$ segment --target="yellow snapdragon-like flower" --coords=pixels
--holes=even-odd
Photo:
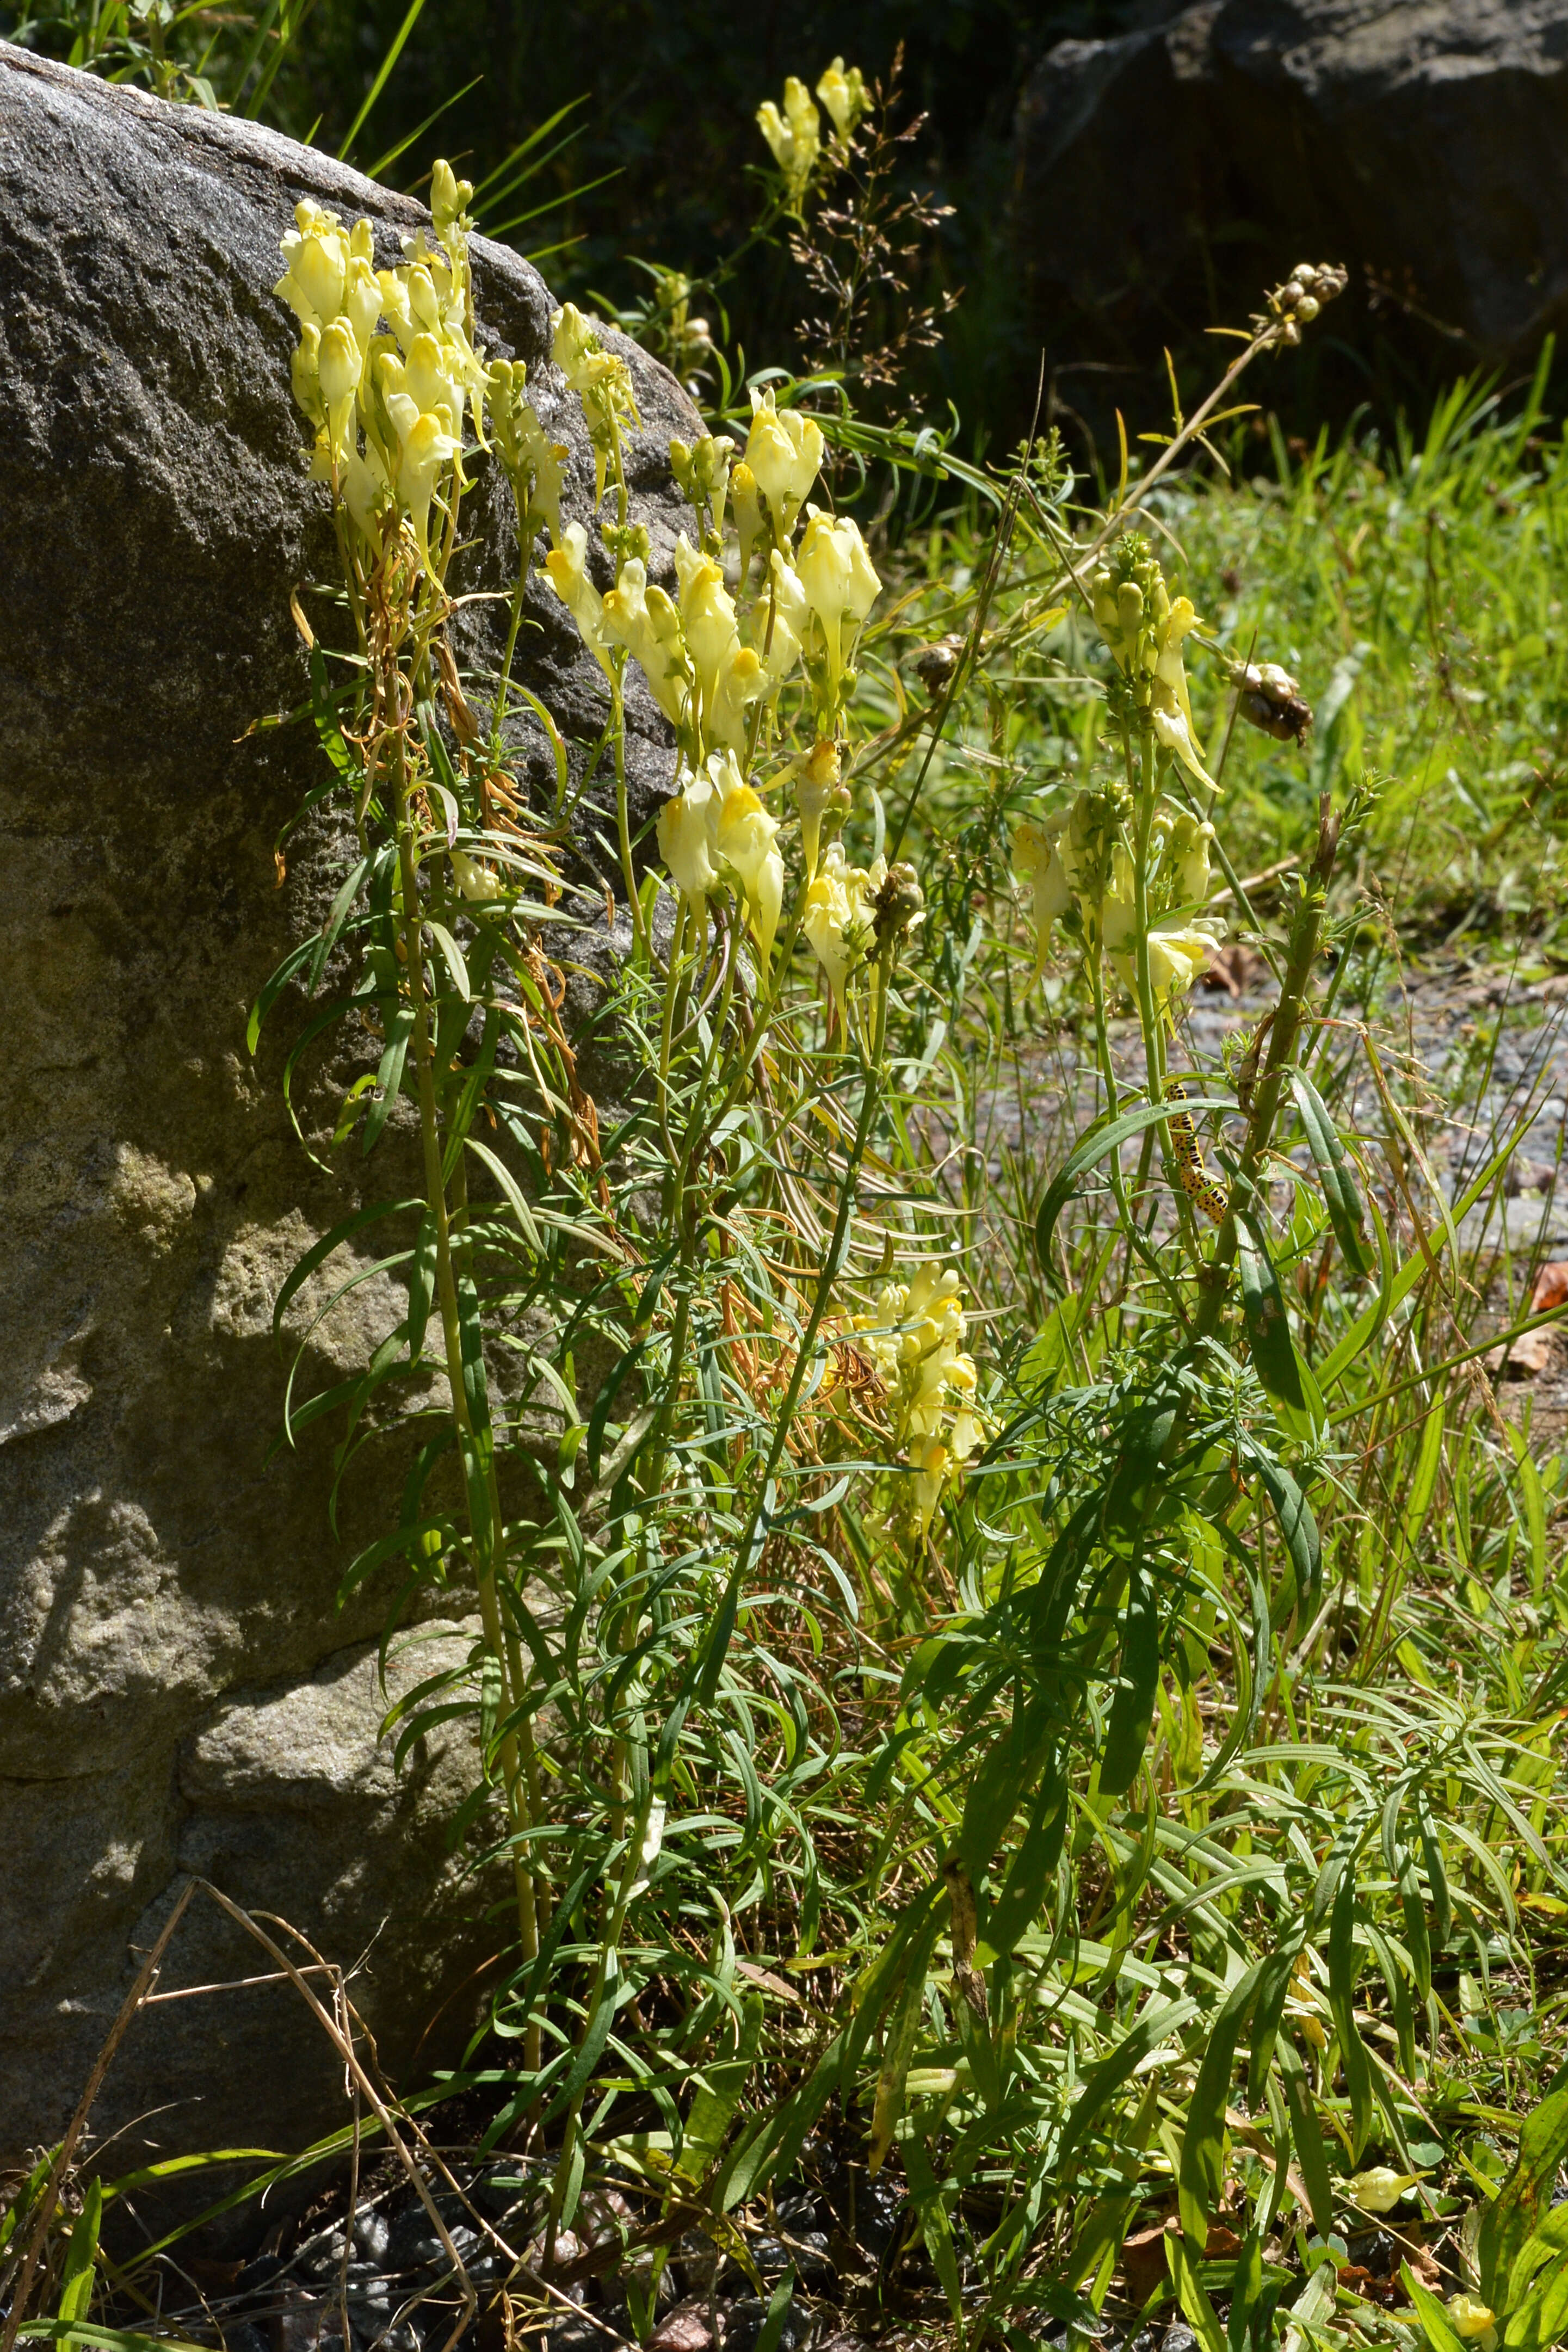
[[[602,599],[586,574],[586,530],[581,523],[574,523],[564,527],[560,544],[546,556],[546,572],[552,587],[573,615],[585,645],[609,677],[614,673],[604,629]]]
[[[982,1444],[987,1431],[975,1405],[978,1381],[973,1357],[963,1349],[966,1324],[956,1271],[929,1264],[919,1268],[908,1286],[889,1284],[880,1292],[876,1318],[861,1319],[875,1366],[887,1391],[894,1434],[913,1471],[916,1508],[922,1538],[928,1533],[942,1487]]]
[[[777,410],[773,388],[752,392],[753,413],[743,461],[752,481],[765,499],[777,546],[786,546],[795,520],[818,476],[826,446],[820,428],[809,415],[797,409]]]
[[[1454,2331],[1462,2340],[1478,2342],[1485,2352],[1497,2343],[1496,2315],[1489,2306],[1463,2291],[1450,2296],[1446,2305],[1447,2315]]]
[[[766,542],[768,527],[756,479],[743,459],[734,467],[731,478],[731,493],[739,543],[739,585],[744,589],[750,569],[752,551],[759,542]]]
[[[776,549],[772,551],[765,593],[758,596],[746,622],[745,635],[762,660],[771,694],[789,677],[798,660],[810,622],[810,608],[802,582],[782,551]]]
[[[1170,833],[1169,850],[1178,898],[1183,903],[1201,907],[1207,901],[1210,887],[1210,849],[1215,835],[1212,823],[1198,820],[1189,810],[1177,811]]]
[[[1206,967],[1209,956],[1225,936],[1225,925],[1200,919],[1185,925],[1152,925],[1148,934],[1148,950],[1151,982],[1157,1008],[1168,1009],[1175,999],[1185,995]]]
[[[615,589],[603,598],[600,626],[605,639],[626,646],[642,668],[659,709],[678,729],[686,721],[693,676],[679,613],[665,590],[647,583],[646,566],[636,557],[624,563]]]
[[[454,849],[448,853],[455,880],[461,897],[469,903],[481,905],[499,899],[502,894],[503,885],[494,871],[462,851]]]
[[[765,965],[771,958],[782,909],[784,877],[782,856],[775,845],[780,824],[767,813],[755,791],[742,782],[732,752],[715,753],[708,764],[718,811],[713,840],[721,859],[735,874],[744,897],[748,918]]]
[[[1019,822],[1014,833],[1014,864],[1018,872],[1030,885],[1037,945],[1036,971],[1044,971],[1051,927],[1073,905],[1073,892],[1056,843],[1062,821],[1050,825],[1026,819]]]
[[[848,142],[870,103],[859,68],[845,68],[843,56],[836,57],[816,83],[816,94],[829,116],[841,141]]]
[[[841,845],[836,842],[829,846],[807,890],[801,927],[826,976],[845,1036],[848,1034],[847,981],[873,944],[875,898],[886,877],[885,861],[879,858],[868,870],[847,866]]]
[[[302,326],[314,325],[319,331],[338,317],[342,308],[345,278],[350,257],[350,244],[337,215],[306,199],[295,207],[296,230],[286,234],[279,244],[288,267],[272,291],[291,305]]]
[[[821,151],[820,115],[805,83],[792,75],[785,80],[783,113],[771,100],[759,106],[756,120],[785,182],[786,205],[798,214]]]
[[[668,802],[659,812],[657,829],[659,854],[669,874],[697,918],[700,929],[705,924],[707,898],[719,887],[721,879],[714,859],[714,839],[717,824],[716,794],[710,776],[703,774],[693,778],[683,793]]]
[[[796,561],[796,569],[807,600],[822,632],[829,681],[835,695],[854,647],[855,638],[880,590],[881,583],[871,563],[858,525],[848,518],[836,518],[814,508],[808,509],[808,520]]]

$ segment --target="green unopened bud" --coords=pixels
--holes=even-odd
[[[1142,625],[1144,609],[1144,597],[1142,590],[1135,583],[1128,581],[1121,583],[1116,593],[1117,617],[1121,635],[1129,639],[1136,636]]]

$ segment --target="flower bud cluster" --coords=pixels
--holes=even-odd
[[[568,302],[552,314],[552,360],[581,401],[595,456],[595,512],[603,500],[608,467],[618,452],[620,433],[625,425],[636,429],[640,424],[629,366],[624,357],[608,351],[602,340],[599,323]]]
[[[1121,542],[1113,562],[1100,566],[1090,584],[1093,618],[1129,686],[1136,709],[1146,716],[1156,740],[1211,790],[1216,789],[1203,764],[1201,746],[1193,719],[1183,653],[1184,638],[1201,624],[1190,599],[1184,595],[1172,600],[1161,566],[1137,534],[1129,534]]]
[[[1268,297],[1268,317],[1276,323],[1279,341],[1287,346],[1300,345],[1302,328],[1319,317],[1323,304],[1342,295],[1348,282],[1348,273],[1342,265],[1303,263],[1297,265],[1289,278]]]
[[[986,1425],[976,1409],[977,1375],[973,1357],[963,1350],[966,1325],[956,1272],[929,1264],[919,1268],[909,1285],[888,1284],[880,1293],[875,1317],[857,1318],[857,1329],[865,1334],[874,1365],[886,1391],[894,1436],[914,1475],[915,1507],[922,1538],[929,1530],[943,1486],[956,1476],[987,1435]]]

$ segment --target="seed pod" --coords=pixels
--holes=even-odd
[[[915,664],[916,671],[930,698],[934,701],[946,689],[963,651],[964,640],[961,635],[948,635],[923,649]]]
[[[875,936],[879,943],[901,936],[920,919],[923,910],[923,897],[913,865],[901,861],[891,866],[873,902]]]
[[[1278,740],[1300,743],[1312,722],[1312,710],[1300,695],[1298,682],[1277,663],[1235,665],[1230,673],[1231,680],[1239,689],[1238,714],[1250,724]]]

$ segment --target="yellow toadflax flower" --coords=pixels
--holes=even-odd
[[[785,181],[785,199],[788,208],[798,215],[821,151],[820,116],[807,89],[797,77],[789,76],[784,84],[783,114],[772,100],[762,103],[755,119]]]
[[[694,914],[700,932],[705,928],[707,899],[721,881],[711,854],[717,814],[713,784],[708,775],[700,775],[660,810],[657,827],[659,854],[670,876]]]
[[[963,1349],[966,1324],[956,1271],[928,1264],[919,1268],[907,1286],[889,1283],[880,1293],[876,1318],[861,1318],[859,1328],[867,1331],[872,1358],[886,1390],[894,1433],[913,1472],[916,1511],[922,1537],[928,1533],[942,1486],[983,1444],[986,1429],[974,1406],[978,1378],[973,1358]]]
[[[819,474],[826,446],[821,429],[810,416],[797,409],[777,410],[772,387],[752,393],[752,419],[742,462],[752,485],[765,497],[777,546],[785,548],[796,519]],[[750,549],[742,548],[742,577]],[[737,479],[736,491],[738,522],[741,493]]]
[[[755,791],[742,782],[732,752],[715,753],[708,764],[718,809],[714,843],[721,861],[735,874],[744,897],[748,919],[755,935],[764,966],[771,959],[782,908],[784,875],[782,856],[775,845],[779,822],[768,814]]]
[[[1446,2308],[1450,2326],[1462,2340],[1479,2342],[1482,2352],[1490,2352],[1497,2343],[1496,2315],[1489,2306],[1460,2291],[1448,2298]]]
[[[829,116],[841,141],[847,143],[871,102],[858,68],[845,68],[843,57],[836,57],[818,80],[816,92]]]
[[[1016,825],[1014,836],[1014,865],[1031,886],[1033,916],[1037,938],[1036,971],[1044,970],[1051,927],[1074,903],[1071,887],[1056,843],[1064,820],[1044,824],[1026,818]]]
[[[823,635],[830,685],[837,698],[839,682],[854,649],[855,638],[881,588],[856,522],[847,518],[834,518],[814,508],[810,509],[795,567],[806,596]]]
[[[840,752],[837,741],[820,739],[803,761],[795,765],[795,789],[801,823],[803,854],[808,882],[816,877],[820,860],[822,818],[839,801],[847,812],[850,798],[840,783]]]
[[[679,729],[687,719],[691,686],[691,666],[679,613],[668,594],[657,585],[648,587],[643,561],[632,557],[623,566],[616,586],[602,601],[601,632],[607,640],[626,646],[642,668],[659,709]]]
[[[586,531],[581,523],[572,523],[564,528],[560,544],[546,558],[546,572],[552,587],[572,614],[585,645],[609,677],[614,674],[604,632],[602,599],[586,573]]]
[[[886,877],[885,862],[879,858],[869,870],[847,866],[840,844],[832,843],[807,890],[802,927],[816,960],[826,974],[844,1036],[848,1036],[847,984],[850,975],[866,956],[874,938],[873,901]]]

